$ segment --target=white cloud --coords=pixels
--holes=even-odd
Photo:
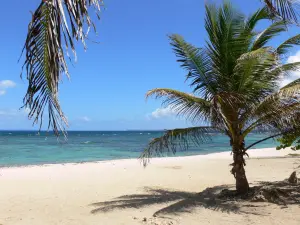
[[[30,108],[25,108],[23,109],[19,109],[21,110],[15,109],[0,109],[0,117],[14,117],[21,116],[19,117],[27,116],[30,110],[28,109]]]
[[[92,120],[88,117],[86,116],[82,116],[84,117],[79,118],[80,120],[86,122],[90,122]]]
[[[6,89],[10,88],[14,88],[16,85],[16,83],[10,80],[4,80],[0,81],[0,96],[3,95],[7,94],[6,93]]]
[[[3,109],[1,110],[0,111],[0,116],[14,116],[18,115],[18,111],[13,109]]]
[[[0,82],[0,88],[6,89],[7,88],[12,88],[16,86],[16,83],[12,82],[14,81],[8,80],[3,80],[1,81]]]
[[[157,119],[171,117],[175,117],[177,115],[175,111],[169,106],[170,107],[162,108],[158,108],[151,113],[146,115],[147,119]]]
[[[291,72],[289,76],[284,78],[280,81],[280,86],[282,87],[295,80],[300,78],[300,70],[298,71]],[[287,63],[291,63],[300,62],[300,51],[298,51],[295,55],[289,56],[287,60]]]

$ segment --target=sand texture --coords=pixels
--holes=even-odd
[[[225,225],[242,224],[257,224],[266,225],[289,224],[300,225],[300,204],[279,205],[270,203],[252,202],[215,202],[211,193],[220,191],[226,188],[234,188],[234,178],[230,173],[231,153],[225,152],[210,155],[153,159],[148,167],[144,169],[138,160],[124,160],[79,164],[51,165],[9,168],[0,168],[0,181],[1,185],[0,198],[0,225],[104,225],[108,224],[115,225],[126,224],[164,225],[221,224]],[[282,157],[290,154],[291,150],[277,151],[273,149],[249,150],[250,157],[247,161],[246,171],[248,179],[252,186],[257,185],[264,181],[274,181],[286,179],[293,171],[298,171],[300,177],[300,157]]]

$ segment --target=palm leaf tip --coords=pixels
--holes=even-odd
[[[211,140],[211,132],[215,132],[217,129],[210,127],[192,127],[188,128],[169,130],[166,131],[163,136],[156,138],[152,140],[141,154],[140,158],[143,162],[145,167],[149,161],[154,155],[161,156],[165,153],[170,153],[175,154],[178,149],[186,150],[192,145],[199,145],[208,141]]]

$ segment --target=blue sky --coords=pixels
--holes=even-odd
[[[200,47],[205,44],[206,34],[204,28],[204,0],[166,0],[155,2],[148,0],[105,0],[106,9],[102,14],[102,19],[98,24],[98,37],[92,36],[93,40],[101,42],[98,45],[88,41],[88,51],[84,52],[82,46],[78,46],[77,50],[78,60],[74,67],[70,64],[71,81],[64,78],[60,88],[60,99],[63,109],[69,120],[70,125],[69,130],[113,130],[136,129],[163,129],[179,127],[183,127],[187,125],[184,120],[176,118],[170,110],[160,108],[160,101],[150,100],[146,102],[144,98],[145,93],[150,89],[158,87],[167,87],[184,91],[189,91],[189,87],[184,81],[185,71],[180,68],[172,51],[167,36],[168,34],[177,33],[182,35],[190,42]],[[31,18],[29,11],[33,11],[38,5],[41,0],[19,1],[2,1],[3,10],[0,15],[0,26],[2,31],[0,37],[1,60],[0,83],[0,129],[37,129],[37,126],[32,127],[32,121],[28,121],[25,110],[18,110],[22,105],[22,99],[26,91],[27,84],[26,79],[20,80],[21,63],[17,63],[27,32],[27,25]],[[232,0],[233,4],[247,14],[261,7],[261,0]],[[298,28],[293,28],[283,37],[279,37],[274,44],[296,33]],[[222,0],[216,0],[217,4]]]

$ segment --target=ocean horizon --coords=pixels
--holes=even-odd
[[[125,159],[138,158],[149,141],[163,134],[163,130],[138,130],[116,131],[68,131],[68,138],[67,142],[62,141],[63,137],[59,142],[52,132],[39,131],[30,131],[2,130],[0,133],[0,167],[22,166],[33,165],[68,163],[76,163]],[[188,151],[179,150],[176,155],[170,154],[166,154],[165,156],[180,156],[201,155],[227,151],[231,150],[228,137],[219,133],[214,133],[210,142],[202,144],[199,146],[192,145]],[[267,136],[263,133],[251,133],[246,140],[246,146]],[[270,139],[255,146],[254,148],[268,148],[277,146],[278,144],[275,140]]]

